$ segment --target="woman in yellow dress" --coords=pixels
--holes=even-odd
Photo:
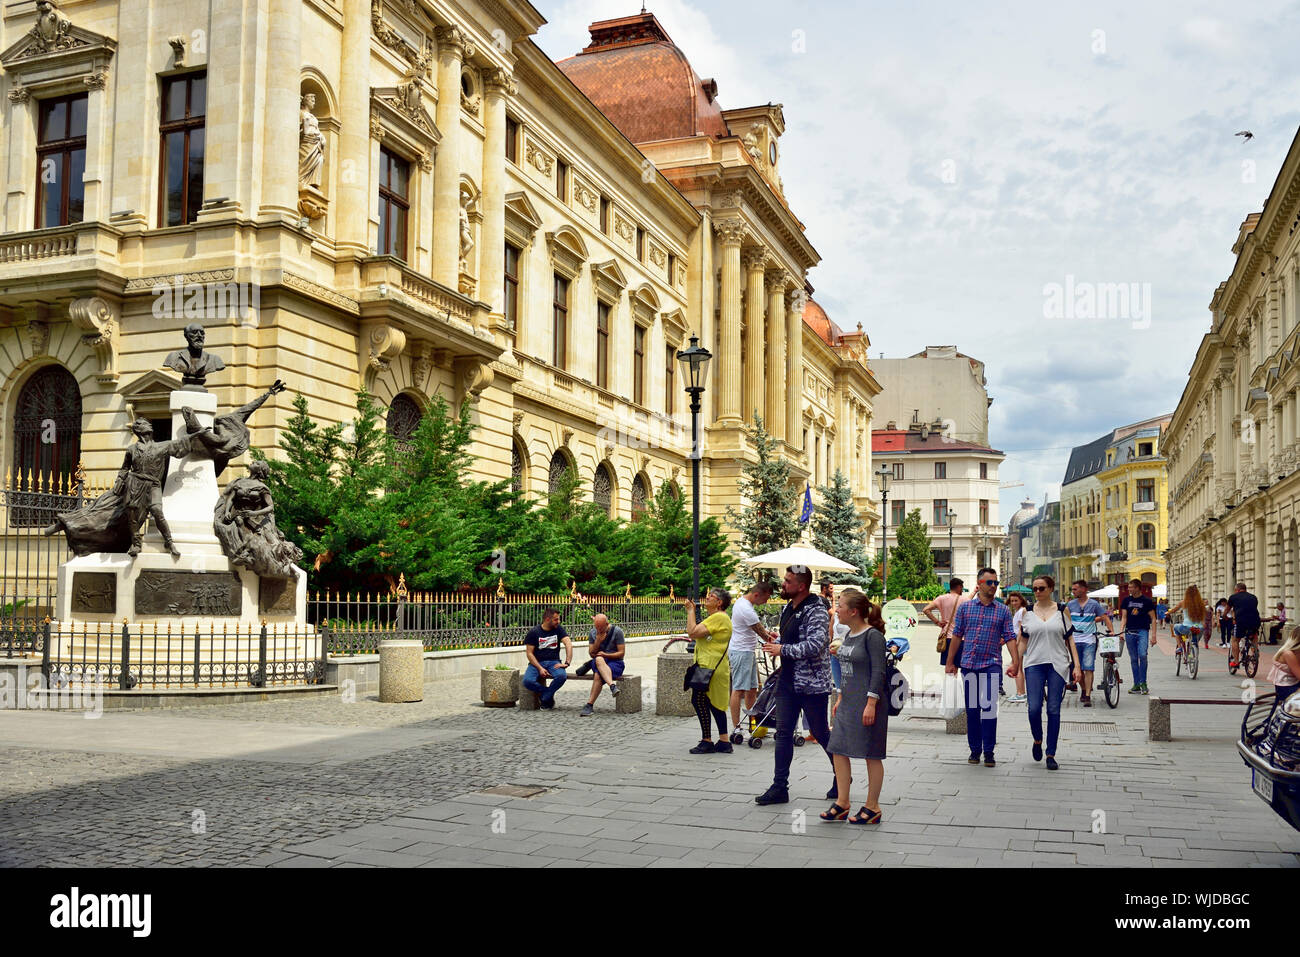
[[[684,601],[687,614],[687,636],[695,642],[694,661],[699,668],[715,668],[707,691],[692,690],[692,704],[701,724],[702,738],[698,745],[690,750],[691,754],[730,753],[733,749],[727,735],[727,716],[730,688],[730,670],[727,652],[731,636],[731,621],[725,610],[731,602],[729,594],[721,588],[711,588],[702,601],[708,616],[697,623],[695,602],[690,599]],[[716,745],[710,738],[710,712],[717,726],[718,734]]]

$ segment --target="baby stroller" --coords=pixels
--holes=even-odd
[[[780,666],[772,667],[765,656],[761,656],[759,661],[760,689],[753,706],[747,709],[742,708],[742,722],[746,723],[749,734],[748,744],[752,748],[761,748],[764,736],[777,730],[777,720],[776,715]],[[740,745],[744,739],[744,733],[739,727],[731,732],[730,741],[735,745]],[[793,741],[795,747],[802,747],[805,742],[804,737],[798,733],[796,725]]]

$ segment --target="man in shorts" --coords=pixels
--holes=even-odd
[[[770,633],[760,621],[755,607],[769,602],[774,587],[773,581],[763,580],[755,583],[747,593],[735,601],[732,610],[732,634],[728,654],[731,677],[730,709],[733,728],[740,729],[740,711],[742,699],[747,709],[753,708],[759,686],[757,664],[757,653],[761,643],[772,640]]]
[[[606,615],[598,614],[593,617],[593,625],[589,632],[589,644],[588,651],[591,660],[579,668],[577,674],[584,674],[589,665],[594,671],[589,699],[580,712],[580,716],[591,716],[602,687],[608,685],[611,693],[616,699],[620,691],[617,682],[624,672],[625,636],[620,626],[610,624]]]
[[[962,579],[953,577],[949,583],[949,592],[932,600],[922,609],[922,613],[941,629],[936,646],[941,665],[946,665],[948,658],[948,643],[951,638],[951,631],[959,605],[970,599],[963,595],[964,585]]]
[[[1111,618],[1105,606],[1088,596],[1088,586],[1085,580],[1076,580],[1071,587],[1074,598],[1067,603],[1067,612],[1073,625],[1075,644],[1078,650],[1082,675],[1079,703],[1084,707],[1092,707],[1091,696],[1095,666],[1097,625],[1104,621],[1108,632],[1114,631]]]

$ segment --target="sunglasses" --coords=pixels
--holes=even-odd
[[[1036,592],[1043,591],[1047,591],[1051,590],[1044,586],[1033,586],[1033,590]]]
[[[981,585],[993,586],[997,586],[1000,582],[996,579],[991,580],[984,580],[980,581]]]

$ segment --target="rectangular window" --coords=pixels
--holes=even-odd
[[[569,281],[558,275],[553,275],[553,349],[552,364],[556,369],[565,370],[567,366],[567,322],[569,287]]]
[[[906,517],[906,502],[903,500],[895,500],[890,503],[891,514],[890,523],[891,527],[896,527],[902,524]]]
[[[518,310],[519,276],[520,250],[509,243],[505,243],[504,260],[504,297],[503,314],[509,328],[517,328]]]
[[[938,527],[946,527],[948,524],[948,500],[944,499],[933,500],[933,520],[932,525]]]
[[[1147,442],[1145,443],[1140,443],[1139,448],[1139,456],[1148,457],[1153,455],[1153,443]]]
[[[393,256],[405,262],[407,256],[407,227],[409,211],[409,163],[382,147],[380,154],[379,204],[380,220],[378,254]]]
[[[567,202],[567,197],[568,177],[569,167],[565,162],[557,160],[556,167],[556,195],[562,201]]]
[[[609,343],[610,306],[603,302],[597,302],[597,358],[596,381],[597,386],[603,389],[608,389]]]
[[[676,264],[677,260],[675,254],[669,253],[667,259],[667,277],[670,285],[676,285]]]
[[[893,464],[893,479],[898,480],[904,480],[904,463],[898,462]]]
[[[821,440],[820,436],[816,436],[814,440],[813,479],[814,484],[822,484],[820,471],[821,457]]]
[[[946,462],[935,462],[934,475],[935,479],[946,479]]]
[[[39,108],[37,163],[37,185],[36,228],[45,228],[82,222],[84,214],[84,188],[83,177],[85,169],[87,94],[81,94],[40,101]]]
[[[982,525],[989,525],[989,500],[979,500],[979,523]]]
[[[607,197],[601,196],[599,207],[599,228],[602,234],[608,234],[609,230],[609,201]]]
[[[518,143],[519,125],[517,121],[507,115],[506,121],[505,140],[505,158],[511,162],[517,164],[518,160]]]
[[[645,255],[645,234],[643,229],[638,226],[636,230],[636,255],[639,261],[644,261]]]
[[[1137,482],[1137,502],[1155,502],[1155,479],[1139,479]]]
[[[676,359],[674,346],[668,345],[666,349],[665,367],[666,371],[665,414],[673,416],[675,408],[675,370],[674,366]]]
[[[984,462],[981,462],[979,468],[979,478],[983,480],[988,480],[988,463]]]
[[[949,550],[945,548],[943,549],[932,549],[932,563],[936,570],[941,568],[951,570],[951,554]]]
[[[202,203],[205,149],[206,73],[196,73],[164,80],[162,93],[161,144],[160,156],[161,184],[159,222],[161,226],[174,226],[193,222]]]
[[[645,362],[646,328],[638,325],[634,332],[634,362],[633,401],[640,405],[644,405],[644,380]]]

